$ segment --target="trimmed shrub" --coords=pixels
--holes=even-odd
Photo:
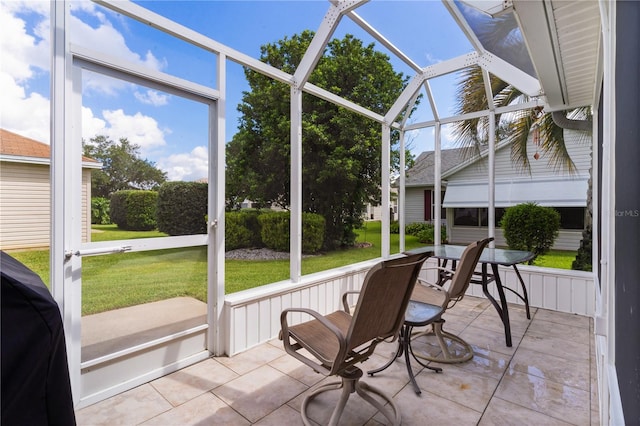
[[[289,238],[290,226],[290,212],[270,212],[261,214],[257,218],[261,227],[262,242],[267,247],[277,251],[289,251],[290,242]],[[321,249],[324,238],[325,228],[325,220],[322,216],[312,213],[302,213],[302,253],[316,253]]]
[[[158,193],[154,191],[134,190],[122,190],[112,194],[110,198],[110,214],[111,222],[116,224],[120,228],[125,230],[140,231],[145,231],[155,229],[157,225],[156,217]]]
[[[225,215],[225,246],[227,250],[232,250],[240,248],[255,247],[260,247],[264,246],[261,239],[260,224],[258,220],[258,216],[261,212],[258,210],[244,210],[240,211],[227,212]]]
[[[206,218],[207,212],[208,190],[208,184],[197,182],[166,182],[159,188],[158,195],[157,222],[159,231],[172,235],[184,235],[207,234],[207,223]]]
[[[393,234],[399,234],[400,232],[400,226],[398,221],[392,221],[390,224],[390,233]]]
[[[431,229],[432,231],[433,225],[430,224],[425,222],[412,222],[414,223],[407,224],[405,227],[405,232],[408,236],[409,235],[417,236],[420,232]]]
[[[106,225],[111,223],[109,212],[110,208],[110,203],[109,199],[102,197],[92,197],[91,202],[91,224]]]
[[[306,213],[302,213],[302,253],[317,253],[322,247],[325,231],[325,219],[320,215],[312,213]]]
[[[259,215],[258,218],[261,228],[261,238],[265,246],[273,250],[285,252],[289,250],[290,216],[290,212],[270,212]]]
[[[428,225],[422,228],[424,229],[419,230],[415,235],[420,243],[429,244],[433,244],[435,241],[435,225],[429,224],[425,224]],[[441,228],[441,239],[444,244],[447,240],[446,230],[446,226],[442,225]]]
[[[560,214],[553,208],[540,206],[535,203],[523,203],[507,208],[500,222],[507,243],[510,249],[525,250],[533,252],[535,256],[528,264],[532,264],[536,257],[547,252],[552,246],[559,233],[560,223]]]

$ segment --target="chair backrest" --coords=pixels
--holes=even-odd
[[[372,268],[367,274],[364,280],[346,339],[348,343],[347,352],[352,350],[376,338],[385,339],[397,335],[403,323],[406,309],[412,292],[423,264],[432,253],[421,253],[396,259],[381,262]]]
[[[465,294],[473,275],[475,269],[483,250],[493,238],[486,238],[486,239],[474,242],[468,245],[463,252],[454,272],[450,286],[448,290],[450,299],[452,300],[456,300],[460,298]]]

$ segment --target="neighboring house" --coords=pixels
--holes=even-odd
[[[531,169],[531,173],[519,171],[512,161],[509,143],[498,144],[495,154],[495,207],[496,227],[495,231],[496,245],[507,246],[502,231],[497,225],[506,207],[526,202],[534,202],[542,206],[554,207],[561,214],[561,229],[553,248],[561,250],[574,250],[578,248],[585,227],[588,184],[591,161],[591,142],[584,140],[585,136],[577,132],[565,130],[565,142],[570,156],[576,167],[576,173],[558,172],[549,167],[546,158],[535,159],[534,155],[540,150],[530,140],[528,147]],[[448,242],[464,244],[486,237],[488,230],[488,159],[486,153],[466,161],[459,150],[442,150],[442,188],[444,192],[442,206],[444,211],[441,217],[446,218]],[[406,193],[407,202],[406,223],[428,221],[433,218],[433,153],[422,153],[416,162],[417,172],[412,172],[413,168],[407,172],[417,178],[407,178]],[[418,209],[423,206],[424,213],[421,218]],[[431,216],[428,216],[428,206],[431,206]],[[424,176],[421,187],[419,176]]]
[[[405,223],[424,222],[431,222],[435,219],[434,175],[435,151],[428,151],[420,154],[415,161],[414,166],[406,172],[405,185]],[[463,163],[465,157],[463,148],[445,149],[441,150],[441,170],[442,176],[446,176],[447,171]],[[447,182],[443,180],[441,187],[442,187],[441,201],[443,200]],[[440,215],[443,220],[446,218],[446,212],[443,208]]]
[[[47,248],[50,244],[51,191],[50,182],[50,146],[0,128],[0,249],[18,249]],[[101,163],[83,156],[82,168],[82,215],[83,219],[82,236],[83,241],[90,241],[91,219],[91,169],[100,169]]]

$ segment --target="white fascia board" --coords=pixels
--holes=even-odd
[[[506,61],[488,52],[484,52],[478,59],[478,64],[484,69],[495,75],[502,80],[512,85],[525,94],[531,97],[537,97],[543,95],[539,81]]]
[[[24,156],[4,155],[0,155],[0,162],[22,163],[26,164],[43,165],[50,165],[50,159],[48,158],[30,157]]]
[[[130,1],[118,0],[91,0],[96,3],[136,20],[144,24],[149,25],[175,37],[179,39],[212,52],[216,54],[221,53],[227,58],[232,61],[266,75],[278,81],[291,85],[293,84],[293,76],[285,72],[213,40],[197,32],[172,21],[167,18],[146,9]]]
[[[186,93],[193,95],[197,98],[203,98],[209,100],[216,100],[220,98],[220,92],[217,90],[139,65],[99,52],[93,51],[88,48],[72,44],[69,49],[74,58],[74,63],[80,67],[102,73],[104,69],[108,69],[111,74],[127,81],[132,80],[131,75],[141,80],[146,84],[153,82],[162,83],[162,90],[166,91],[168,87],[179,91],[182,97]]]
[[[0,155],[0,162],[21,163],[25,164],[40,165],[44,165],[49,166],[51,162],[49,158],[32,157],[22,156],[4,155]],[[101,163],[82,161],[82,169],[101,169],[103,164]]]
[[[552,7],[542,1],[514,0],[513,4],[515,15],[520,27],[526,45],[538,78],[543,88],[551,108],[563,107],[566,103],[566,91],[563,74],[562,64],[557,61],[559,50],[551,35],[556,32],[552,14]],[[547,12],[551,15],[548,20]]]

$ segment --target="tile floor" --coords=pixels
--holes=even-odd
[[[446,314],[445,329],[460,335],[474,347],[475,355],[471,361],[461,364],[439,364],[444,370],[438,374],[411,362],[422,394],[417,396],[410,383],[402,360],[396,360],[391,367],[371,377],[365,375],[363,379],[393,396],[401,411],[403,425],[597,425],[599,421],[592,320],[587,317],[532,308],[532,319],[528,321],[522,306],[510,305],[513,347],[506,347],[502,326],[493,307],[484,299],[467,297]],[[302,425],[298,409],[307,390],[324,378],[285,353],[279,340],[275,340],[232,357],[214,357],[77,411],[77,425]],[[372,426],[388,423],[385,417],[353,393],[339,424]],[[336,391],[318,396],[309,406],[309,417],[320,425],[327,423],[337,398]],[[392,343],[379,346],[374,355],[362,367],[364,371],[384,364],[397,345]],[[430,345],[426,340],[415,345]]]

